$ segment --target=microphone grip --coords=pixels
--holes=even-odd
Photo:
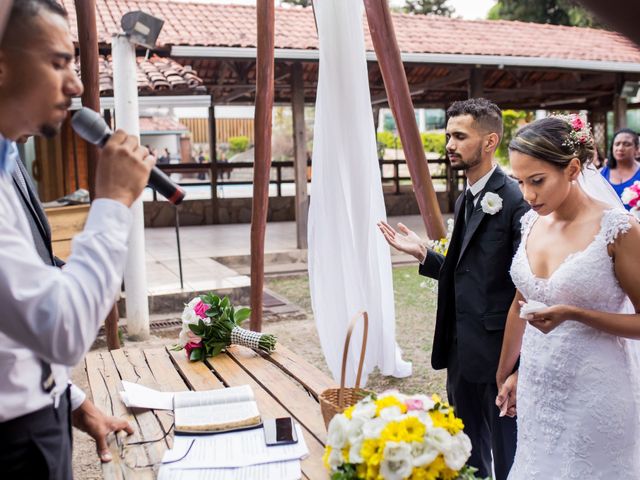
[[[165,173],[156,166],[154,166],[151,171],[148,184],[168,200],[172,204],[177,205],[181,203],[185,196],[185,191],[171,180]]]

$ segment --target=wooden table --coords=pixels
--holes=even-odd
[[[278,343],[277,351],[270,356],[264,356],[244,347],[234,346],[227,352],[203,362],[188,362],[184,351],[175,352],[164,348],[143,349],[127,348],[118,350],[90,352],[86,358],[86,367],[93,400],[100,409],[113,415],[127,418],[137,431],[131,437],[118,437],[110,443],[114,461],[103,465],[104,479],[152,479],[156,477],[163,453],[173,445],[173,412],[126,408],[117,392],[122,390],[121,380],[135,382],[162,391],[204,390],[248,384],[252,387],[261,414],[265,417],[293,416],[302,427],[310,456],[301,462],[304,479],[326,479],[328,474],[321,462],[326,436],[326,431],[317,399],[320,392],[334,386],[334,382],[326,375]],[[131,442],[149,442],[142,445],[131,445]]]

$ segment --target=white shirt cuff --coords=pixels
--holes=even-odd
[[[86,399],[86,393],[74,384],[70,383],[70,394],[71,410],[74,411],[82,405]]]

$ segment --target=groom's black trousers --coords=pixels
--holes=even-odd
[[[497,383],[477,383],[467,381],[460,373],[457,349],[454,344],[449,353],[447,372],[447,391],[449,403],[454,406],[456,415],[461,418],[464,424],[464,432],[470,437],[472,445],[472,452],[468,464],[479,469],[477,476],[484,478],[492,476],[492,450],[494,456],[495,480],[506,480],[515,457],[517,431],[515,418],[506,417],[499,417],[499,411],[495,403],[497,392]]]

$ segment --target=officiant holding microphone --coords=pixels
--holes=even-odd
[[[73,68],[75,49],[69,32],[65,10],[54,0],[14,0],[0,45],[0,306],[0,399],[0,471],[9,478],[50,479],[72,479],[68,370],[80,361],[91,346],[121,284],[132,217],[129,208],[145,187],[155,161],[133,136],[117,130],[106,143],[96,169],[95,197],[83,232],[75,238],[70,258],[62,270],[44,262],[35,246],[28,219],[12,185],[16,154],[15,140],[28,135],[54,136],[58,132],[73,98],[82,95],[82,86]]]

